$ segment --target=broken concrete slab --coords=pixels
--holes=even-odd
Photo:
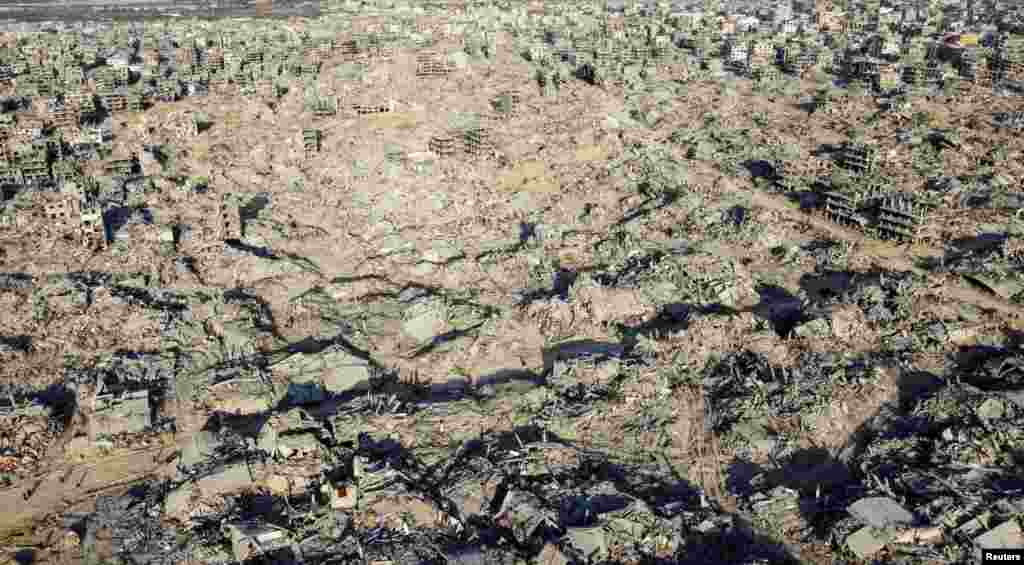
[[[388,255],[413,250],[415,247],[414,243],[408,241],[397,235],[388,235],[379,243],[378,252],[382,255]]]
[[[423,260],[433,263],[446,263],[465,256],[462,250],[454,243],[442,241],[433,241],[430,249],[423,254]]]
[[[496,521],[504,521],[510,524],[514,536],[520,543],[527,544],[533,537],[542,533],[545,528],[557,525],[555,518],[546,511],[543,501],[534,494],[523,491],[513,491],[508,494],[503,502],[501,510],[496,517]]]
[[[204,461],[208,457],[213,454],[216,449],[221,443],[219,437],[213,432],[206,430],[200,430],[192,435],[189,442],[182,451],[180,461],[180,465],[186,467],[191,467]]]
[[[848,507],[847,511],[856,519],[869,526],[880,529],[886,529],[894,527],[903,527],[912,525],[915,519],[913,515],[897,502],[889,498],[883,497],[870,497],[861,499]]]
[[[264,278],[275,277],[285,275],[299,275],[306,272],[304,269],[293,261],[277,258],[252,256],[247,258],[251,263],[250,271],[255,277]]]
[[[987,399],[977,408],[976,413],[981,420],[988,421],[993,421],[1001,419],[1006,415],[1007,410],[1004,401],[994,398]]]
[[[284,413],[275,415],[263,423],[257,436],[257,448],[269,454],[277,453],[281,434],[305,431],[317,431],[323,428],[306,410],[297,407],[288,410]],[[322,390],[316,387],[316,391]]]
[[[375,515],[387,527],[401,529],[405,527],[414,528],[435,528],[440,522],[440,513],[431,501],[418,495],[407,492],[399,492],[392,490],[369,492],[360,492],[359,508],[370,515]]]
[[[448,313],[443,303],[436,300],[430,300],[410,306],[403,316],[405,320],[402,325],[402,332],[419,343],[429,342],[435,337],[444,333],[449,329]]]
[[[195,489],[193,485],[187,484],[170,491],[166,497],[164,503],[164,510],[167,515],[173,518],[184,518],[188,512]]]
[[[222,323],[221,331],[221,340],[226,348],[238,350],[250,346],[259,338],[265,335],[265,332],[253,326],[251,322],[243,320],[235,320]]]
[[[368,361],[347,351],[341,347],[332,347],[317,354],[295,353],[289,356],[282,361],[271,366],[273,372],[289,381],[287,401],[293,404],[307,404],[321,402],[328,393],[339,394],[356,390],[364,390],[370,385],[374,373],[372,367]]]
[[[232,464],[226,466],[211,474],[202,478],[196,482],[196,486],[201,489],[204,495],[226,493],[243,488],[252,482],[252,474],[248,466],[244,464]]]
[[[865,526],[855,532],[848,537],[846,541],[847,548],[860,559],[867,559],[879,552],[885,547],[886,542],[875,535],[870,527]]]
[[[253,476],[250,472],[250,468],[245,464],[231,464],[220,469],[191,483],[186,483],[171,491],[165,499],[164,504],[165,513],[170,517],[180,520],[188,520],[193,507],[191,501],[195,497],[217,496],[239,491],[252,484]]]
[[[1024,549],[1024,532],[1019,521],[1015,519],[1010,519],[982,535],[974,539],[973,544],[978,550],[991,549]]]

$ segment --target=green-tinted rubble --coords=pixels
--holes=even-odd
[[[214,410],[236,415],[249,415],[263,413],[268,411],[277,404],[283,394],[272,385],[258,378],[250,377],[242,377],[228,380],[209,385],[204,401],[207,406]]]
[[[201,430],[194,433],[183,450],[179,461],[179,465],[186,468],[190,468],[203,462],[213,455],[221,442],[217,434],[207,430]]]
[[[297,404],[308,404],[321,402],[329,394],[339,394],[368,388],[375,374],[375,370],[370,362],[348,351],[340,345],[330,347],[316,354],[306,353],[294,353],[270,367],[274,374],[288,381],[288,401]]]
[[[144,431],[151,425],[151,411],[148,390],[121,395],[98,396],[96,403],[96,411],[90,423],[95,435],[114,435],[122,433],[136,433]]]
[[[977,549],[979,554],[985,549],[1015,549],[1020,550],[1024,549],[1024,531],[1021,526],[1019,519],[1011,519],[999,525],[980,536],[974,539],[974,545]]]

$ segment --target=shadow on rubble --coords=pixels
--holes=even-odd
[[[805,211],[818,210],[822,205],[822,200],[820,195],[817,191],[807,188],[796,190],[790,190],[788,186],[784,186],[780,184],[780,189],[788,200],[799,206],[800,210]]]
[[[31,565],[37,562],[36,559],[36,551],[33,549],[20,549],[13,554],[13,560],[18,565]]]
[[[920,438],[931,443],[945,426],[917,413],[922,402],[935,396],[948,387],[964,384],[984,392],[998,392],[1024,408],[1024,360],[1019,357],[1017,346],[1024,343],[1024,333],[1010,332],[1003,347],[976,346],[962,347],[951,358],[952,368],[941,374],[919,370],[902,371],[898,380],[896,395],[863,421],[848,437],[844,445],[837,448],[814,447],[798,449],[781,456],[769,455],[770,464],[759,465],[742,456],[734,459],[728,471],[726,489],[741,500],[765,492],[761,508],[771,508],[771,499],[791,497],[798,510],[799,524],[791,524],[804,539],[841,544],[844,539],[836,537],[836,528],[850,521],[849,506],[859,499],[870,496],[902,497],[923,504],[943,494],[964,496],[951,482],[920,477],[936,477],[930,473],[918,474],[916,482],[900,478],[900,473],[920,466],[933,467],[928,455],[909,449],[893,460],[882,457],[870,471],[865,471],[864,460],[870,453],[870,447],[879,441]],[[1017,470],[1003,465],[1001,476],[989,478],[988,488],[1009,493],[1018,492],[1024,485],[1019,472],[1024,468],[1024,451],[1018,451]],[[750,513],[772,522],[780,516],[760,514],[756,501]],[[885,355],[876,352],[880,365],[890,364]],[[899,485],[898,495],[892,495],[892,485]],[[769,436],[778,431],[769,429]]]
[[[781,337],[787,337],[797,325],[805,321],[802,300],[783,288],[775,285],[760,285],[755,289],[761,301],[753,307],[752,311],[756,316],[769,322],[777,335]]]
[[[241,231],[244,238],[246,227],[248,222],[258,219],[261,211],[265,209],[271,204],[267,194],[261,193],[251,198],[247,203],[239,208]]]
[[[152,212],[148,208],[140,207],[117,206],[110,208],[104,212],[104,223],[108,230],[108,238],[116,233],[132,221],[136,221],[148,225],[152,224],[153,220]]]
[[[720,315],[738,315],[739,311],[719,303],[703,304],[671,303],[664,306],[653,318],[635,326],[618,325],[623,337],[621,343],[625,354],[629,354],[638,343],[640,338],[661,339],[669,336],[673,333],[686,330],[695,316]]]
[[[926,257],[919,260],[917,266],[935,272],[976,272],[989,270],[993,264],[1004,263],[1003,248],[1007,238],[1006,233],[994,233],[990,232],[971,237],[960,238],[947,243],[942,257]]]
[[[637,345],[639,338],[660,339],[679,331],[685,331],[696,317],[721,315],[733,317],[744,312],[719,303],[701,304],[671,303],[664,306],[653,318],[635,326],[619,325],[623,336],[622,343],[627,354]],[[767,321],[778,336],[786,338],[798,324],[806,321],[801,300],[784,289],[773,285],[761,285],[756,289],[760,296],[760,302],[748,310],[757,318]]]
[[[227,247],[233,250],[252,255],[256,257],[274,260],[279,260],[280,258],[276,255],[267,247],[250,245],[237,239],[229,239],[224,241]]]
[[[26,335],[22,335],[4,336],[0,335],[0,353],[7,352],[14,352],[27,353],[33,351],[33,341],[32,336]]]
[[[673,558],[650,559],[644,562],[666,565],[670,563],[746,563],[756,558],[772,563],[798,563],[782,544],[762,534],[747,519],[701,503],[701,490],[662,466],[622,464],[608,454],[586,449],[534,424],[501,431],[488,431],[463,443],[452,457],[430,465],[419,460],[411,448],[389,438],[358,434],[355,444],[340,443],[332,447],[352,450],[365,458],[365,473],[384,468],[398,470],[397,486],[429,500],[463,526],[456,533],[427,530],[416,533],[440,547],[473,547],[472,551],[512,551],[521,557],[534,557],[546,543],[564,544],[569,530],[590,525],[591,515],[604,522],[602,515],[624,511],[638,500],[668,526],[678,548]],[[242,496],[232,509],[230,519],[256,520],[288,527],[292,517],[304,515],[312,501],[308,496],[289,497],[287,503],[266,497]],[[549,370],[556,360],[586,357],[623,357],[625,345],[581,339],[544,350],[545,365]],[[494,495],[485,495],[478,512],[466,514],[451,496],[451,486],[480,474],[501,477]],[[550,449],[553,445],[579,454],[572,462],[548,467],[539,474],[523,475],[517,462],[534,449]],[[526,536],[507,517],[525,500],[537,505],[536,510],[552,518]],[[262,414],[245,417],[221,416],[207,427],[212,431],[225,424],[241,435],[254,436],[270,415]],[[523,380],[538,386],[541,378],[532,372],[510,369],[481,378],[475,389]],[[453,402],[470,396],[445,390],[429,394],[430,403]],[[303,549],[305,563],[327,563],[329,556]],[[388,551],[407,555],[417,551],[399,541]],[[354,533],[364,543],[381,532],[360,530]],[[409,563],[435,563],[421,554]],[[329,477],[346,475],[343,469],[327,472]],[[592,563],[582,558],[569,563]]]
[[[517,303],[519,305],[526,305],[533,302],[549,300],[557,298],[563,300],[568,300],[570,289],[577,279],[579,275],[579,271],[562,268],[558,268],[552,276],[552,284],[550,288],[545,288],[529,289],[519,292]]]
[[[680,192],[676,190],[670,190],[658,194],[649,198],[641,203],[631,210],[627,211],[621,218],[613,223],[612,227],[620,227],[634,220],[646,217],[653,213],[670,206],[680,198]],[[644,191],[646,187],[641,186],[639,190]]]
[[[765,178],[772,179],[776,178],[776,172],[774,167],[769,161],[757,159],[750,159],[742,162],[741,164],[748,172],[752,178]]]
[[[803,275],[799,282],[800,287],[810,305],[823,306],[863,294],[869,287],[875,287],[881,290],[884,295],[894,298],[909,290],[913,277],[911,272],[892,271],[877,269],[859,271],[824,269],[812,274]]]

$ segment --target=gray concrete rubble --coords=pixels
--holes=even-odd
[[[913,515],[899,504],[891,499],[882,497],[870,497],[859,500],[846,509],[854,517],[870,527],[880,529],[899,527],[906,527],[912,525],[915,519]]]

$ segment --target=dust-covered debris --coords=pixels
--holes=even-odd
[[[216,563],[694,563],[963,562],[986,546],[1020,547],[1024,363],[1020,358],[1020,147],[1012,99],[1014,32],[974,33],[989,9],[901,26],[907,52],[886,28],[886,8],[839,11],[823,5],[763,10],[674,5],[362,6],[327,0],[315,17],[293,17],[293,7],[257,1],[257,18],[218,19],[247,9],[222,6],[200,19],[28,24],[13,27],[0,54],[0,312],[0,493],[10,511],[0,518],[7,547],[31,547],[35,562]],[[927,42],[956,28],[937,50]]]

